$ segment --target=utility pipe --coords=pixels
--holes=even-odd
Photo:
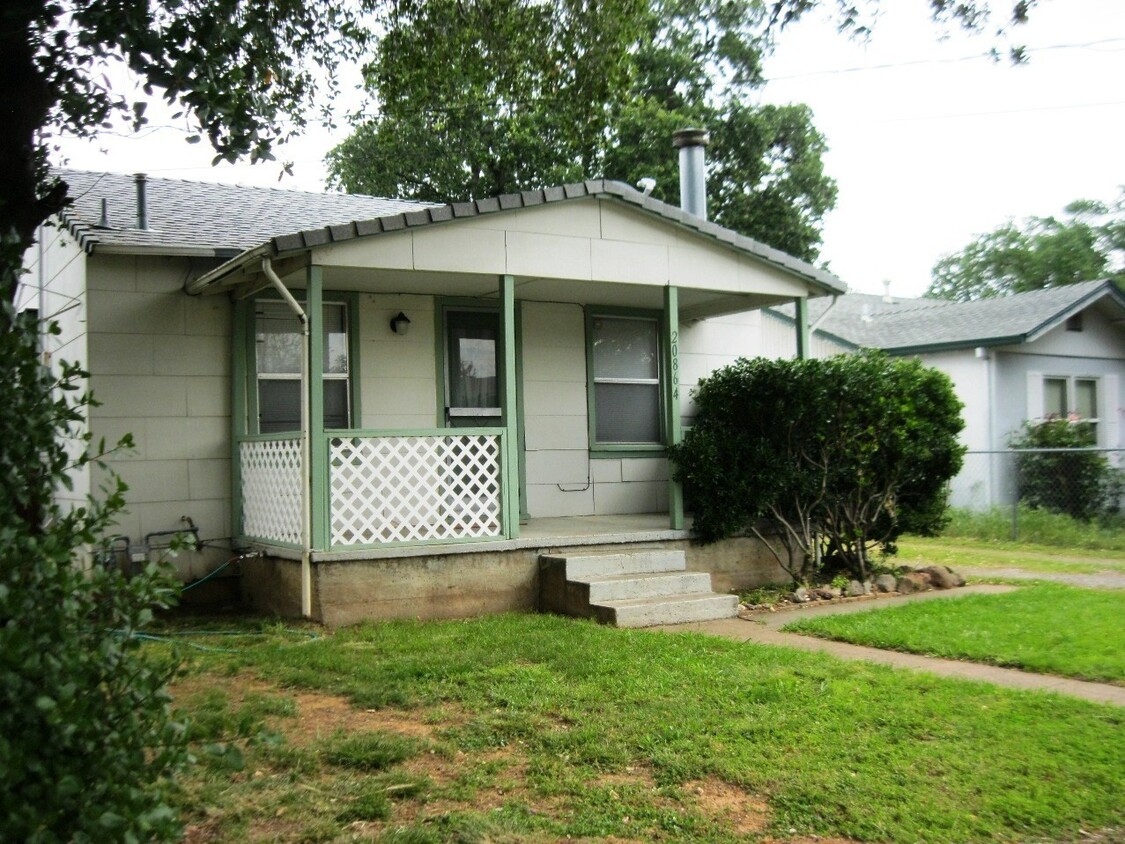
[[[311,491],[310,438],[308,412],[308,396],[310,357],[310,332],[308,315],[274,271],[269,257],[265,255],[262,259],[262,272],[300,320],[302,329],[300,428],[301,450],[301,526],[302,546],[301,569],[301,611],[303,617],[308,618],[312,615],[311,596]]]

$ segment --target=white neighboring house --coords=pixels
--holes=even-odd
[[[261,549],[265,557],[242,564],[245,595],[257,608],[339,624],[367,617],[459,616],[536,607],[540,551],[579,546],[605,550],[666,545],[687,551],[689,567],[711,571],[720,590],[766,580],[747,544],[707,551],[689,544],[678,486],[670,481],[665,448],[678,440],[693,384],[718,366],[761,351],[761,307],[843,292],[839,280],[813,266],[615,182],[596,180],[476,201],[433,206],[368,197],[241,187],[68,170],[72,204],[29,252],[21,304],[60,320],[63,334],[50,340],[49,354],[84,364],[100,402],[89,421],[95,440],[133,434],[137,448],[110,461],[131,488],[119,531],[143,556],[153,536],[194,524],[203,535]],[[218,551],[182,555],[178,561],[184,579],[199,579],[224,558]],[[98,477],[78,479],[77,495],[97,489]]]
[[[1122,424],[1121,387],[1125,371],[1125,296],[1112,281],[1099,280],[1007,296],[960,303],[931,299],[908,299],[862,294],[851,294],[808,302],[814,357],[874,348],[899,356],[914,356],[949,375],[964,406],[965,427],[961,439],[970,451],[964,469],[953,485],[953,505],[980,508],[1011,501],[1011,484],[1003,459],[974,453],[1004,451],[1011,436],[1027,421],[1074,413],[1095,423],[1098,447],[1120,450],[1125,444],[1125,428]],[[793,307],[765,309],[762,334],[767,338],[793,330]],[[776,339],[771,350],[773,357],[791,356],[791,351]]]

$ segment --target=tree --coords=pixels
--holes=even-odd
[[[944,526],[947,481],[959,471],[964,450],[956,441],[961,427],[960,406],[948,377],[913,360],[890,358],[878,352],[816,360],[741,360],[702,379],[695,394],[697,415],[682,444],[671,451],[674,471],[694,512],[693,530],[706,542],[746,531],[757,536],[797,582],[809,579],[821,558],[833,555],[858,578],[869,575],[869,553],[874,547],[890,553],[903,530],[931,534]]]
[[[816,256],[821,218],[835,203],[835,186],[820,164],[825,145],[805,107],[747,106],[746,95],[761,82],[760,59],[765,43],[764,9],[752,0],[615,0],[600,3],[578,0],[550,5],[520,0],[416,0],[395,5],[367,75],[367,85],[378,101],[378,114],[361,122],[352,136],[329,154],[332,178],[347,190],[449,202],[603,175],[634,183],[644,176],[656,178],[656,198],[678,201],[678,174],[670,141],[672,131],[690,124],[708,127],[714,140],[709,153],[711,218],[810,261]]]
[[[1010,222],[989,233],[979,236],[961,251],[944,257],[935,266],[927,296],[958,301],[986,298],[1105,278],[1125,281],[1125,187],[1112,205],[1088,200],[1080,200],[1067,205],[1064,219],[1031,217],[1019,225]]]
[[[93,398],[81,392],[82,370],[64,363],[56,376],[38,363],[35,318],[13,315],[11,303],[0,302],[16,329],[0,333],[0,358],[5,364],[0,385],[0,559],[0,812],[3,816],[5,841],[110,841],[171,840],[178,836],[178,822],[169,802],[170,777],[187,758],[181,726],[172,719],[164,687],[174,666],[142,655],[137,630],[151,620],[152,610],[169,606],[176,592],[173,581],[154,567],[131,579],[101,565],[87,571],[74,562],[75,548],[97,543],[123,505],[124,485],[117,478],[104,491],[104,500],[67,510],[52,501],[56,489],[69,486],[71,472],[96,462],[105,445],[91,445],[82,423]]]

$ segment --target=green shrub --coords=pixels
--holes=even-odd
[[[15,842],[176,840],[180,828],[169,802],[170,777],[187,757],[181,727],[172,720],[165,685],[175,667],[171,661],[145,656],[137,632],[151,620],[153,609],[170,606],[175,594],[174,582],[154,566],[134,578],[101,567],[85,570],[77,550],[94,545],[123,505],[124,484],[117,478],[103,492],[102,500],[64,510],[54,502],[57,489],[71,487],[70,473],[96,459],[85,454],[91,443],[81,426],[92,399],[80,389],[85,372],[63,363],[56,377],[39,364],[36,321],[16,314],[0,292],[0,474],[0,814],[3,818],[1,838]]]
[[[956,441],[961,428],[960,405],[946,376],[913,360],[871,352],[819,360],[740,360],[702,380],[694,395],[698,415],[681,445],[671,450],[675,473],[694,512],[694,531],[705,542],[748,531],[762,539],[796,581],[807,580],[823,555],[835,556],[855,576],[866,577],[870,549],[893,553],[895,539],[904,531],[931,535],[944,525],[948,480],[959,471],[964,450]]]
[[[1011,447],[1017,449],[1046,449],[1040,452],[1024,452],[1017,455],[1018,497],[1021,502],[1034,509],[1040,508],[1087,522],[1097,517],[1117,510],[1122,492],[1120,474],[1101,452],[1080,450],[1095,443],[1093,426],[1087,422],[1056,418],[1037,422],[1025,422],[1019,432],[1010,439]]]

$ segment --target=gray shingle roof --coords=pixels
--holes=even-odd
[[[229,258],[261,247],[276,255],[349,239],[549,203],[592,197],[623,201],[789,271],[831,291],[843,291],[843,285],[837,277],[760,242],[646,196],[621,182],[594,180],[478,200],[441,205],[337,193],[318,193],[151,178],[146,183],[149,230],[136,229],[136,186],[132,175],[65,170],[58,172],[69,185],[74,202],[62,217],[85,248],[151,249],[203,251]],[[102,198],[108,199],[109,228],[99,228]]]
[[[1096,280],[1059,287],[962,303],[926,298],[885,301],[883,296],[850,294],[838,298],[834,307],[829,299],[812,301],[809,306],[809,322],[814,323],[827,312],[817,328],[855,346],[900,352],[946,349],[1026,342],[1074,312],[1107,295],[1125,310],[1125,297],[1111,281]],[[793,315],[792,306],[772,309],[790,319]]]
[[[262,243],[280,234],[426,208],[424,203],[336,193],[316,193],[274,188],[250,187],[149,177],[146,184],[148,230],[137,229],[137,191],[133,175],[70,170],[56,171],[67,184],[73,203],[64,211],[63,219],[85,248],[96,250],[99,245],[136,249],[209,250],[226,257]],[[106,200],[110,228],[99,228],[102,200]]]

